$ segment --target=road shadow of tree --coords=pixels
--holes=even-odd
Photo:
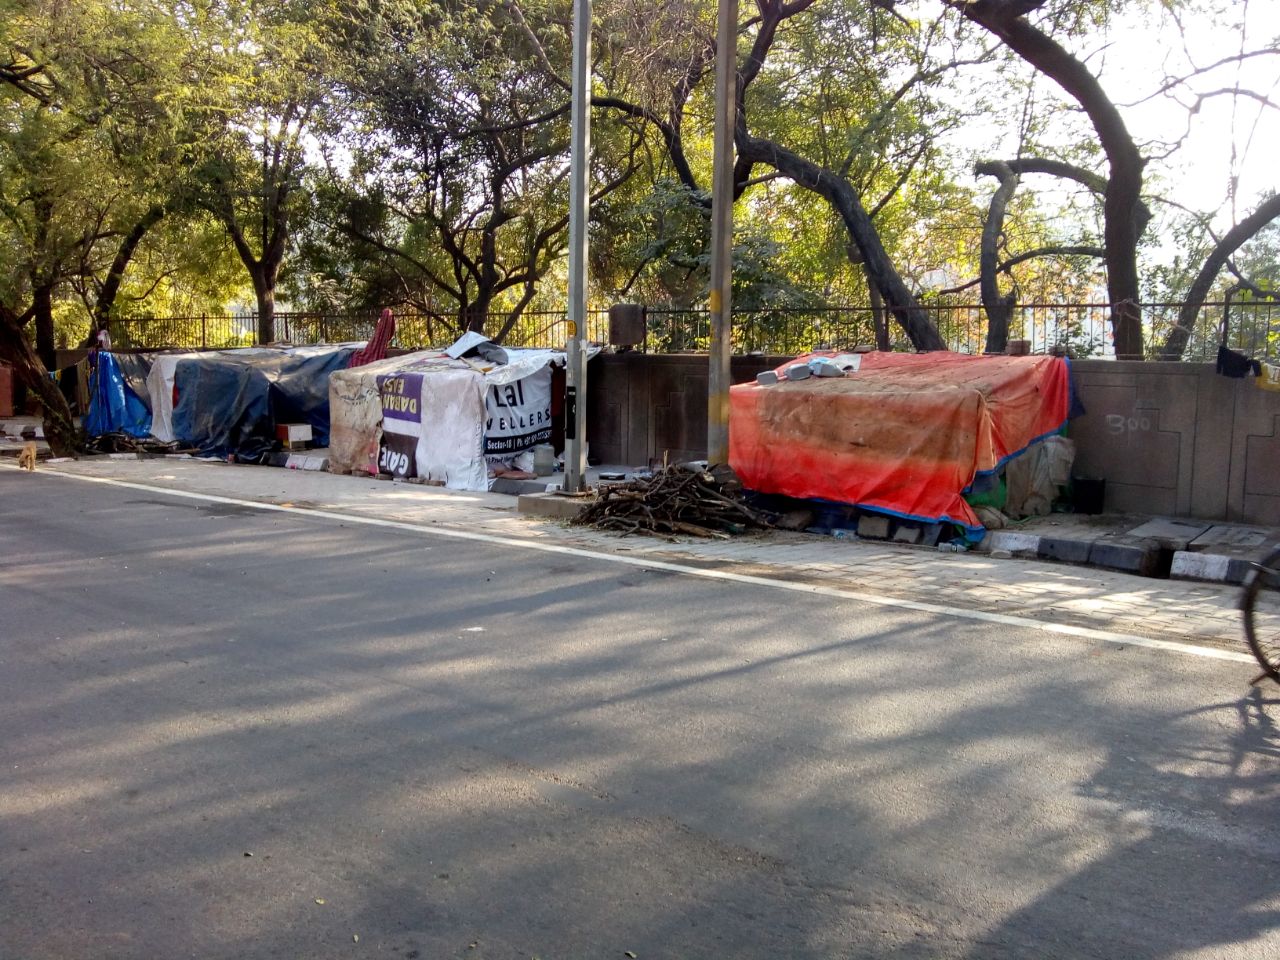
[[[1228,942],[1242,914],[1265,936],[1280,885],[1279,859],[1240,846],[1275,823],[1273,702],[1196,706],[1222,679],[1222,666],[838,601],[792,603],[796,597],[557,556],[553,576],[539,557],[385,531],[347,531],[309,519],[132,510],[126,534],[112,532],[119,507],[105,494],[78,516],[51,522],[106,562],[76,565],[48,541],[23,576],[0,672],[0,851],[0,921],[18,958],[345,957],[367,949],[403,957],[702,957],[840,957],[1163,956]],[[170,579],[179,563],[196,570],[195,584]],[[1245,860],[1254,874],[1235,890]]]
[[[1010,956],[1069,957],[1124,957],[1147,960],[1195,955],[1216,956],[1216,951],[1233,945],[1252,956],[1272,955],[1279,949],[1273,934],[1280,926],[1280,879],[1274,866],[1280,858],[1280,835],[1274,830],[1280,808],[1280,700],[1255,687],[1236,701],[1201,707],[1164,720],[1175,728],[1182,719],[1214,712],[1234,716],[1236,722],[1221,741],[1190,736],[1168,755],[1138,754],[1120,745],[1112,748],[1106,761],[1079,791],[1129,827],[1137,837],[1117,845],[1005,919],[968,955],[974,959],[993,957],[992,945],[1004,946]],[[1191,816],[1166,801],[1173,795],[1193,801],[1198,814]],[[1194,875],[1194,897],[1166,879]]]

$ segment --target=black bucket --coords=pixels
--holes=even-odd
[[[1095,478],[1073,477],[1071,483],[1071,502],[1073,511],[1080,514],[1096,515],[1104,512],[1106,480],[1101,478]]]

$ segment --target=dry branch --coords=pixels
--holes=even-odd
[[[770,517],[750,507],[742,499],[737,480],[723,478],[711,472],[693,470],[683,466],[671,466],[651,476],[602,487],[598,499],[579,514],[574,523],[627,534],[637,532],[665,535],[682,534],[706,538],[726,538],[732,534],[744,533],[749,528],[771,527]]]

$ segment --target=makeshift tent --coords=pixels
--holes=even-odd
[[[836,501],[914,520],[958,522],[977,534],[983,527],[962,494],[979,474],[987,473],[1065,425],[1070,405],[1069,367],[1065,359],[1052,357],[980,357],[938,352],[923,354],[872,353],[860,355],[859,368],[840,377],[818,377],[769,385],[743,384],[730,388],[730,464],[748,489],[760,492]],[[830,353],[801,356],[796,363]],[[792,363],[777,368],[780,379]]]
[[[332,431],[329,454],[332,472],[370,474],[384,473],[439,481],[454,489],[483,490],[488,488],[487,457],[510,457],[551,439],[551,366],[564,364],[563,351],[501,349],[476,336],[468,344],[459,343],[458,358],[436,351],[419,352],[335,373],[329,380]],[[461,357],[479,347],[484,351],[484,360]]]
[[[483,453],[484,373],[461,361],[454,361],[437,351],[423,351],[340,371],[329,378],[331,429],[329,452],[331,472],[375,475],[381,471],[403,478],[416,477],[438,481],[455,489],[482,490],[487,488],[487,470]]]
[[[124,433],[136,437],[147,437],[151,431],[152,418],[146,385],[150,364],[149,357],[133,354],[115,354],[105,351],[95,351],[90,358],[90,399],[88,412],[84,421],[84,428],[91,437],[109,433]]]
[[[175,400],[171,417],[172,436],[208,455],[223,456],[233,453],[245,459],[257,459],[274,447],[276,423],[310,423],[316,444],[327,445],[329,428],[328,380],[331,373],[347,366],[355,349],[353,345],[323,347],[272,349],[251,353],[225,352],[178,359],[173,374]]]
[[[172,423],[174,399],[175,375],[178,363],[184,360],[202,358],[261,356],[271,355],[276,352],[269,348],[257,348],[252,347],[220,351],[207,351],[154,354],[146,382],[152,415],[152,435],[161,441],[170,442],[175,440]]]

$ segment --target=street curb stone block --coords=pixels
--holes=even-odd
[[[860,538],[881,539],[887,539],[889,535],[890,521],[888,517],[869,514],[862,514],[858,520],[857,533]]]
[[[1093,544],[1089,541],[1042,537],[1040,541],[1038,555],[1042,558],[1065,562],[1081,564],[1088,564]]]
[[[992,552],[997,551],[1008,552],[1011,556],[1026,557],[1038,557],[1041,538],[1037,535],[1008,531],[996,531],[991,534],[989,547]]]
[[[1096,541],[1092,546],[1088,561],[1091,565],[1146,576],[1152,576],[1158,564],[1158,550],[1152,545],[1110,543],[1103,541]]]
[[[1178,551],[1174,553],[1170,574],[1171,578],[1241,584],[1250,569],[1248,560],[1219,554],[1209,554],[1190,551]]]

